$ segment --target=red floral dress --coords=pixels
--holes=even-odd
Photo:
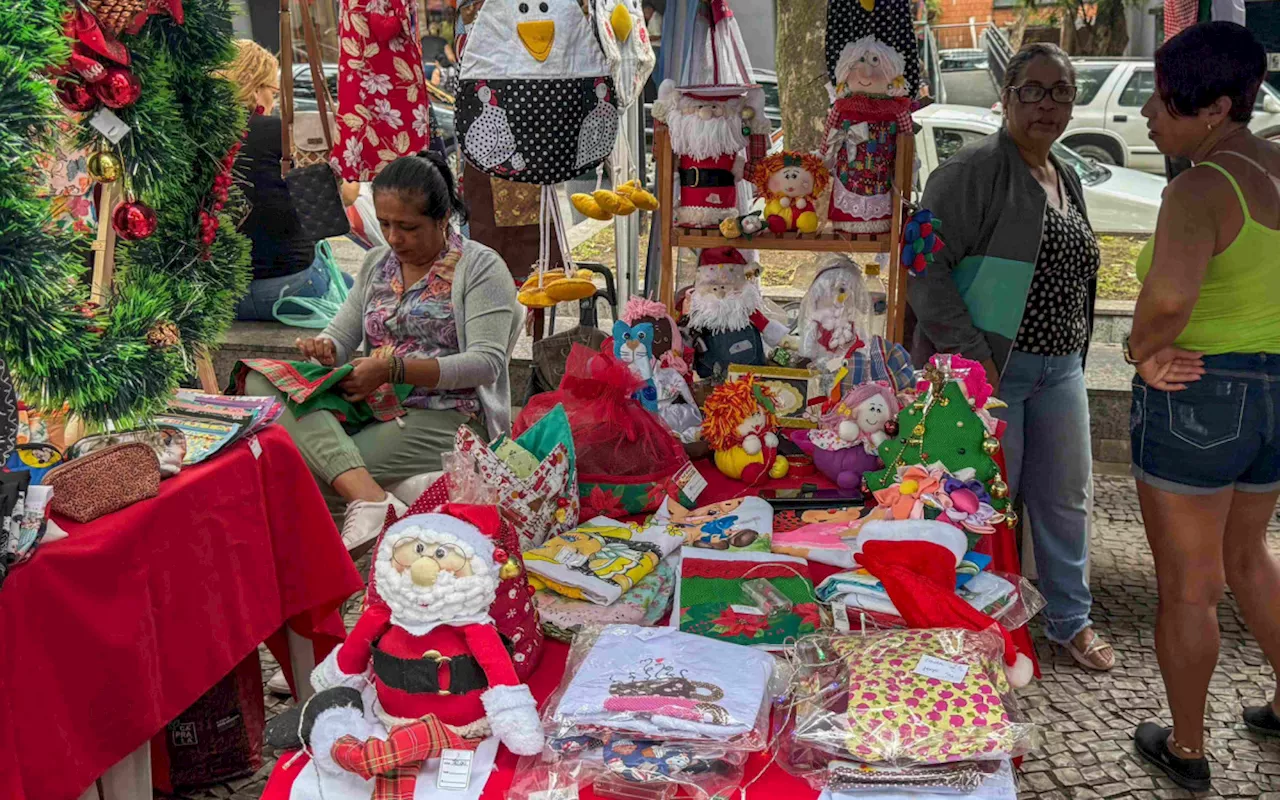
[[[422,66],[421,46],[417,34],[416,8],[410,0],[342,0],[339,24],[340,43],[337,128],[338,136],[331,158],[332,167],[347,181],[371,181],[385,164],[402,156],[415,154],[428,146],[431,132],[429,102]]]

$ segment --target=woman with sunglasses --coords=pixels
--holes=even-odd
[[[1079,177],[1050,153],[1070,119],[1076,94],[1075,75],[1067,54],[1057,46],[1037,42],[1022,49],[1008,63],[1002,96],[1004,124],[999,133],[965,147],[931,174],[921,202],[938,217],[945,246],[925,274],[908,282],[908,300],[917,322],[912,343],[913,359],[920,366],[934,352],[960,354],[983,363],[1000,399],[1009,405],[1000,414],[1007,424],[1002,444],[1011,496],[1020,496],[1032,519],[1035,561],[1046,606],[1043,616],[1047,638],[1065,647],[1075,661],[1087,669],[1106,671],[1115,665],[1113,649],[1094,632],[1090,617],[1092,597],[1088,582],[1088,496],[1091,486],[1091,439],[1083,363],[1090,339],[1100,255],[1087,218]]]
[[[1155,53],[1155,91],[1142,108],[1152,142],[1166,156],[1186,158],[1196,165],[1175,177],[1165,192],[1155,233],[1140,254],[1135,268],[1143,283],[1125,356],[1134,366],[1131,436],[1133,466],[1147,537],[1154,556],[1158,594],[1155,646],[1174,726],[1143,722],[1134,734],[1137,752],[1192,792],[1210,789],[1210,767],[1205,755],[1205,708],[1220,642],[1218,608],[1229,585],[1245,623],[1274,671],[1280,664],[1280,564],[1266,538],[1280,489],[1280,146],[1254,135],[1247,126],[1268,64],[1264,47],[1246,28],[1226,21],[1194,25],[1168,41]],[[1261,736],[1280,737],[1279,690],[1263,704],[1243,709],[1243,726]]]

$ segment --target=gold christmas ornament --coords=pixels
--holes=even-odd
[[[180,341],[180,332],[178,327],[175,323],[168,321],[159,321],[148,332],[146,336],[147,342],[154,348],[159,348],[176,346]]]
[[[983,452],[988,455],[994,455],[999,450],[1000,446],[999,440],[993,436],[989,436],[984,439],[982,446]]]
[[[1018,515],[1011,509],[1004,514],[1005,521],[1010,528],[1016,528],[1019,521]]]
[[[996,499],[1006,499],[1008,496],[1009,488],[1002,478],[998,476],[989,485],[990,495]]]
[[[922,437],[926,432],[926,427],[922,424],[918,424],[912,429],[912,434],[917,437]]]
[[[119,179],[123,171],[123,166],[118,156],[109,151],[99,151],[88,156],[86,168],[91,178],[100,183],[111,183]]]
[[[520,565],[514,557],[502,564],[499,570],[499,577],[503,580],[509,580],[518,577],[520,573]]]

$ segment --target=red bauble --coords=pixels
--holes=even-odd
[[[85,85],[77,81],[64,79],[57,83],[57,95],[61,103],[70,110],[78,112],[88,112],[97,106],[98,101]]]
[[[92,90],[95,96],[111,109],[118,109],[128,107],[137,101],[141,94],[142,88],[139,79],[128,69],[121,67],[109,67],[105,79],[92,85]]]
[[[891,437],[896,436],[899,430],[899,426],[897,420],[887,420],[884,425],[884,431],[886,435]]]
[[[112,225],[118,236],[123,239],[133,241],[147,238],[155,232],[157,225],[157,217],[155,211],[145,204],[139,201],[130,201],[119,204],[112,214]]]

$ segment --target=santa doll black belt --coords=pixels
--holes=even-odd
[[[472,655],[444,656],[435,650],[428,651],[422,658],[410,659],[391,655],[374,646],[372,653],[373,669],[378,681],[389,688],[413,694],[433,693],[444,695],[460,695],[489,688],[488,679],[476,659]],[[448,687],[442,688],[440,682],[441,664],[447,664],[449,675]]]
[[[719,169],[705,169],[694,167],[679,170],[681,186],[687,188],[719,188],[736,186],[736,179],[731,171]]]

